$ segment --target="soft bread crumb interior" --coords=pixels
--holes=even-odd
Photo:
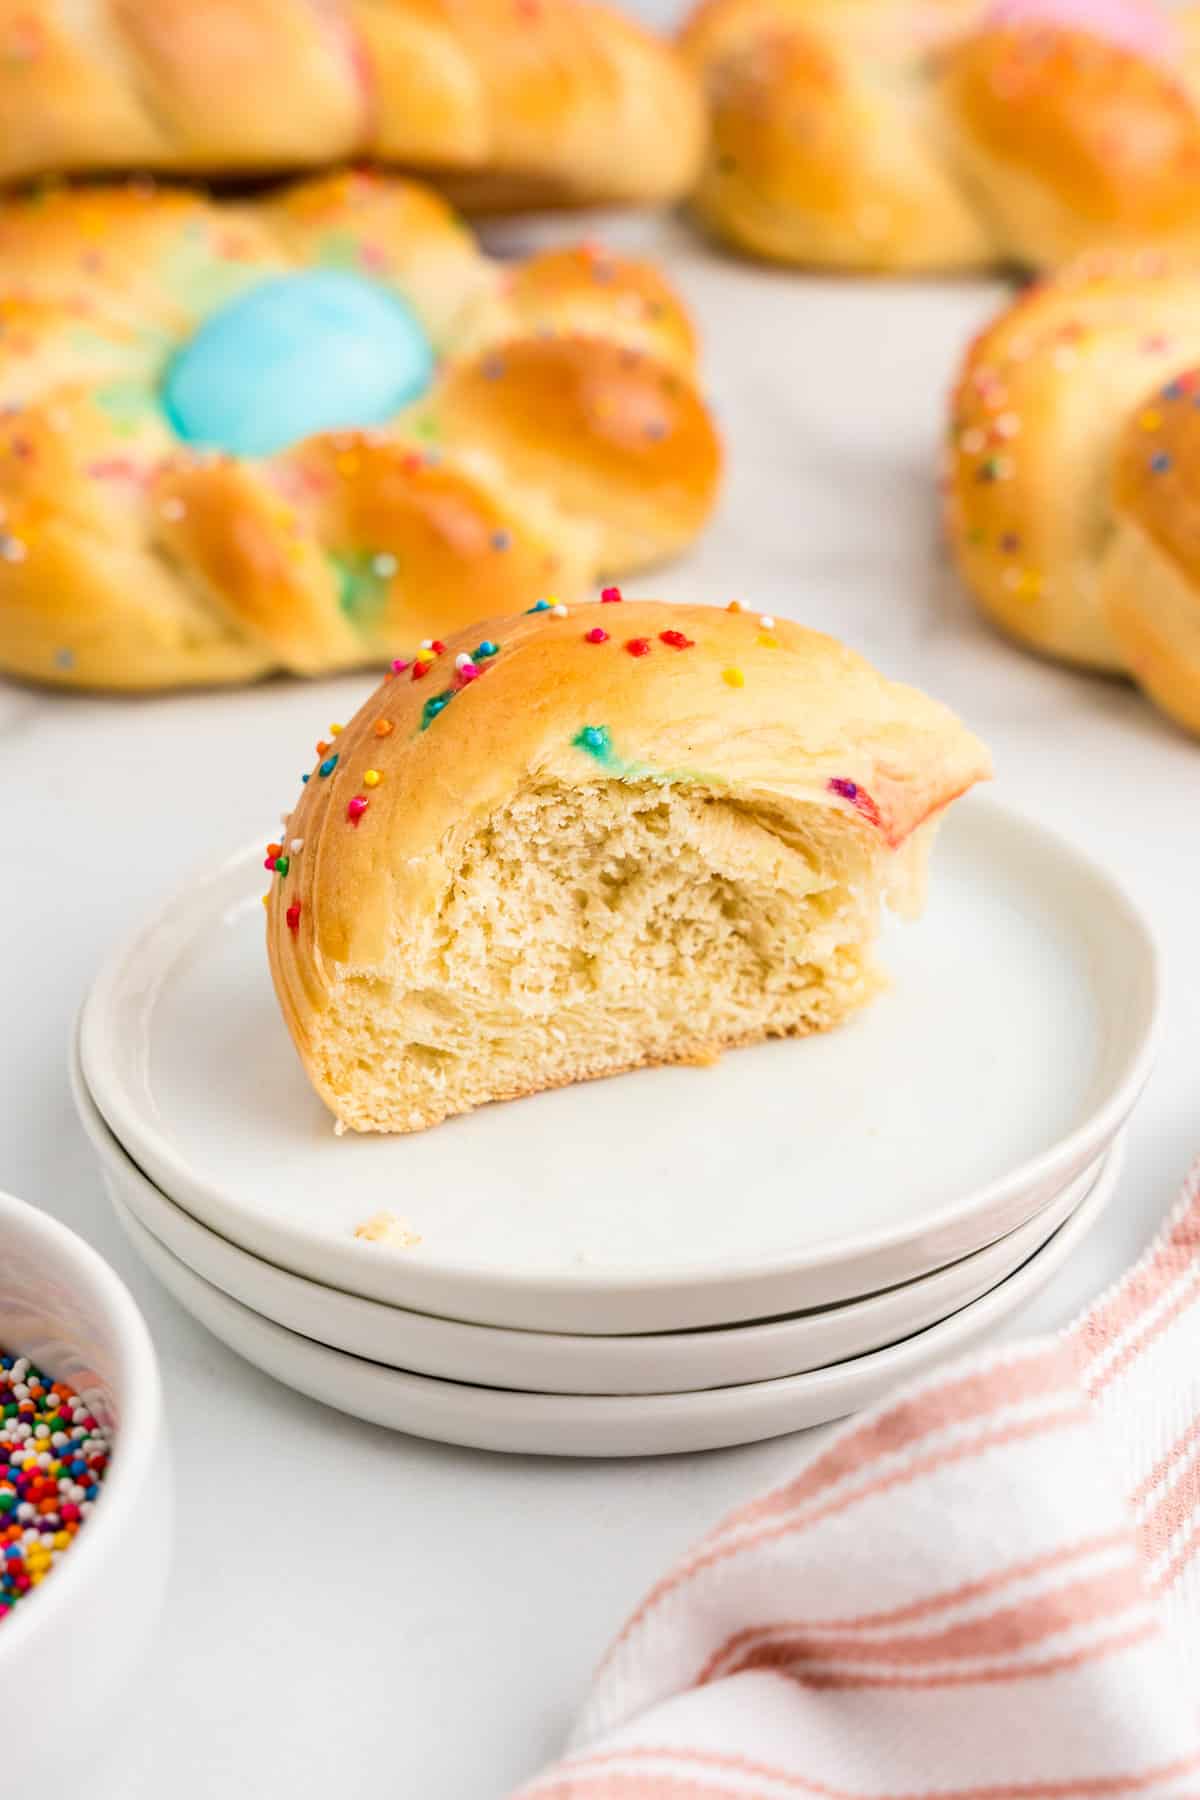
[[[871,954],[883,898],[900,870],[873,828],[823,803],[774,813],[689,784],[607,779],[590,786],[549,785],[525,791],[463,839],[435,918],[408,922],[393,972],[343,970],[329,1006],[314,1023],[315,1068],[340,1118],[355,1130],[413,1131],[490,1101],[649,1064],[712,1060],[726,1047],[829,1029],[870,998],[881,984]],[[922,883],[918,855],[901,885],[911,906]]]

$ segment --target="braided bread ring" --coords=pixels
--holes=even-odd
[[[364,156],[469,179],[483,200],[540,194],[553,199],[663,202],[683,195],[695,177],[704,127],[698,95],[672,49],[609,8],[576,0],[25,0],[0,23],[0,178],[13,180],[53,171],[270,172],[310,169]]]
[[[1200,382],[1200,262],[1146,251],[1086,258],[1010,306],[971,346],[956,384],[946,456],[948,534],[961,572],[982,609],[1011,635],[1044,652],[1082,666],[1132,675],[1159,706],[1188,730],[1200,734]]]
[[[302,184],[253,204],[217,204],[193,194],[133,186],[56,192],[0,210],[0,669],[35,679],[116,689],[243,681],[280,669],[306,675],[378,661],[398,644],[448,632],[482,614],[521,607],[549,587],[570,599],[599,577],[663,559],[693,538],[712,506],[719,477],[720,445],[696,384],[694,333],[680,301],[655,269],[589,248],[543,254],[511,270],[489,261],[439,198],[414,183],[342,174]],[[404,298],[420,318],[439,358],[433,386],[396,419],[377,429],[322,433],[258,461],[184,449],[171,432],[157,390],[175,347],[215,308],[270,276],[328,263],[364,269]]]
[[[787,0],[704,0],[682,31],[681,46],[708,83],[713,138],[695,204],[715,233],[756,254],[783,261],[868,271],[962,270],[1008,263],[1052,267],[1095,245],[1158,241],[1200,245],[1200,56],[1195,48],[1200,11],[1188,7],[1166,22],[1152,0],[1107,0],[1107,6],[1053,0]]]

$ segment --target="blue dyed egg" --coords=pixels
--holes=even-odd
[[[266,456],[318,431],[369,426],[387,420],[428,387],[435,361],[423,327],[409,307],[382,284],[342,271],[319,270],[269,279],[215,312],[171,361],[163,383],[162,402],[173,429],[185,442],[248,457]]]

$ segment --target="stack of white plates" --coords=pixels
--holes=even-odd
[[[1117,1180],[1121,1130],[1150,1069],[1156,1010],[1155,952],[1144,923],[1110,879],[1068,846],[994,804],[974,800],[946,820],[925,920],[885,934],[892,989],[855,1024],[830,1036],[739,1051],[713,1069],[661,1069],[535,1096],[404,1138],[338,1138],[302,1074],[273,1001],[262,942],[261,853],[247,852],[189,886],[107,964],[83,1009],[75,1065],[77,1102],[132,1245],[182,1304],[224,1341],[285,1383],[360,1417],[422,1435],[487,1448],[569,1455],[634,1455],[717,1447],[777,1435],[851,1411],[972,1342],[1040,1290],[1100,1216]],[[383,1238],[355,1234],[380,1214],[398,1221]]]

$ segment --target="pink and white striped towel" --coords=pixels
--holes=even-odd
[[[1157,1242],[1130,1274],[1063,1335],[968,1359],[846,1426],[783,1486],[730,1515],[648,1593],[605,1658],[566,1760],[521,1791],[520,1800],[1120,1800],[1200,1795],[1200,1163]]]

